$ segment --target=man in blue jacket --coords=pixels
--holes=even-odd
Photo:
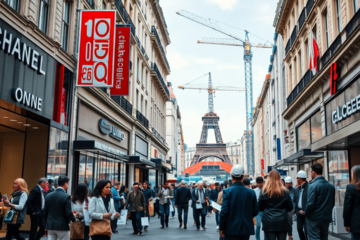
[[[119,196],[119,192],[118,191],[120,187],[120,183],[119,181],[115,181],[113,187],[111,188],[111,192],[113,196],[114,206],[116,210],[116,212],[120,212],[121,204],[121,200],[123,199]],[[111,226],[113,234],[114,233],[118,233],[117,228],[117,219],[115,219],[111,221]]]
[[[146,211],[145,216],[147,216],[149,220],[149,224],[150,223],[149,208],[149,201],[152,201],[154,197],[155,196],[153,191],[148,187],[148,183],[146,180],[143,184],[143,192],[145,199],[146,207]],[[145,226],[144,229],[146,233],[148,230],[148,226]]]
[[[212,189],[211,190],[210,195],[210,199],[211,201],[216,203],[218,198],[218,196],[221,190],[220,191],[220,186],[218,182],[216,182],[214,186],[216,186]],[[219,211],[216,211],[215,213],[215,217],[217,226],[216,230],[217,229],[218,231],[219,227],[220,215]]]
[[[307,231],[309,240],[322,239],[328,239],[328,235],[329,225],[332,221],[332,211],[335,205],[335,187],[331,184],[322,176],[323,172],[323,167],[320,163],[316,163],[310,168],[312,169],[311,174],[313,180],[309,183],[307,194],[307,201],[304,213],[300,210],[300,214],[305,214],[306,218],[307,226]]]
[[[239,165],[234,165],[231,170],[230,174],[233,182],[231,186],[223,191],[223,198],[221,210],[220,215],[220,222],[219,226],[220,232],[220,236],[226,240],[249,240],[251,235],[255,234],[254,230],[254,226],[253,219],[259,212],[258,208],[256,195],[254,191],[248,188],[242,183],[244,176],[245,172],[243,166]]]

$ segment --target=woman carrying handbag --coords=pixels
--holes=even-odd
[[[6,206],[10,207],[9,211],[13,211],[13,215],[11,221],[7,223],[7,229],[6,240],[12,240],[14,236],[14,238],[18,240],[25,240],[19,233],[19,229],[21,225],[25,223],[26,211],[27,209],[26,204],[28,197],[28,192],[27,185],[24,179],[20,178],[13,181],[13,188],[14,192],[11,194],[12,198],[10,200],[6,199],[2,200]]]
[[[70,238],[73,239],[81,239],[88,240],[89,238],[89,226],[85,226],[84,209],[87,209],[89,201],[88,196],[88,189],[86,184],[84,183],[79,183],[75,189],[75,190],[71,198],[72,202],[72,210],[79,221],[74,222],[70,223]]]
[[[90,235],[93,240],[110,240],[112,234],[110,220],[113,220],[119,218],[120,214],[115,211],[114,203],[111,197],[111,182],[108,180],[100,180],[96,185],[92,193],[91,198],[89,205],[89,215],[91,219],[90,228]]]

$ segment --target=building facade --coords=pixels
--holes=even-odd
[[[310,168],[312,164],[319,163],[324,165],[324,177],[336,186],[336,204],[333,214],[335,220],[330,229],[333,234],[345,234],[342,216],[346,186],[351,180],[350,170],[352,166],[359,164],[356,155],[358,151],[359,143],[357,139],[359,119],[356,98],[359,94],[359,86],[360,64],[358,43],[360,39],[360,20],[359,1],[333,0],[309,1],[280,1],[275,22],[276,30],[284,40],[284,59],[286,71],[286,108],[281,114],[288,124],[287,130],[289,145],[289,156],[278,162],[274,167],[281,167],[288,165],[294,168],[305,170],[310,178]],[[309,68],[310,43],[314,38],[320,51],[317,60],[318,70],[313,73]]]

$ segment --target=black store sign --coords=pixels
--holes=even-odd
[[[0,20],[0,98],[52,120],[53,115],[56,66],[56,60],[50,56],[29,40],[1,19]]]

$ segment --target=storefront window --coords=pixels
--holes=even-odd
[[[321,114],[319,110],[315,115],[312,116],[310,120],[311,122],[311,133],[312,131],[311,142],[313,143],[317,141],[322,138],[322,129],[321,118]]]
[[[126,167],[125,163],[120,163],[120,183],[123,185],[127,184],[126,183]]]
[[[343,206],[344,202],[346,187],[349,183],[348,157],[348,152],[346,151],[330,151],[328,152],[328,156],[329,162],[328,160],[329,172],[329,182],[333,184],[336,188],[335,193],[335,205],[338,206]]]
[[[308,148],[310,145],[310,121],[307,120],[307,121],[302,124],[302,125],[297,128],[297,137],[298,151],[302,149]]]
[[[68,140],[68,133],[53,127],[50,128],[49,148],[48,152],[47,173],[47,178],[52,179],[53,179],[60,176],[61,175],[66,175],[67,166]]]
[[[156,186],[156,170],[149,170],[149,182],[153,188],[154,187]]]

